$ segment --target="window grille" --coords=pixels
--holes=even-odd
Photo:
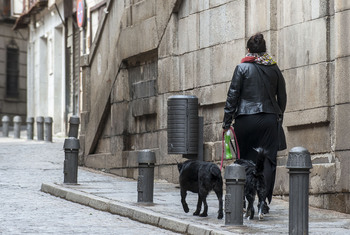
[[[19,50],[17,45],[15,41],[11,40],[10,44],[7,47],[7,53],[6,62],[7,60],[6,67],[6,96],[9,98],[18,98],[19,92],[18,93],[19,88],[18,87],[19,67]]]

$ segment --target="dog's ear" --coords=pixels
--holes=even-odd
[[[180,171],[181,173],[182,166],[183,168],[183,163],[177,163],[179,173]]]

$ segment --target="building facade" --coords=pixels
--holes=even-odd
[[[75,9],[74,5],[75,1],[67,0],[23,0],[24,10],[16,22],[15,29],[25,29],[28,33],[28,39],[27,55],[28,60],[27,81],[28,92],[27,97],[27,104],[28,116],[36,118],[40,116],[53,118],[53,131],[56,136],[65,136],[68,131],[69,117],[73,115],[79,115],[80,67],[79,68],[80,46],[80,32],[75,19]]]
[[[26,73],[27,67],[27,45],[28,35],[25,30],[13,30],[13,27],[21,9],[21,5],[14,5],[15,2],[10,0],[4,0],[0,2],[0,115],[1,119],[6,114],[12,121],[14,116],[20,116],[25,124],[27,108],[26,110],[27,92],[27,77]]]
[[[195,95],[199,102],[199,114],[204,118],[204,161],[220,162],[223,110],[227,92],[234,69],[246,52],[245,47],[247,39],[256,32],[262,32],[267,40],[268,52],[275,57],[286,79],[288,96],[288,102],[284,120],[284,127],[287,135],[288,149],[279,153],[275,194],[285,196],[289,193],[288,173],[285,167],[289,149],[296,146],[303,146],[311,152],[313,166],[310,178],[310,205],[350,213],[350,144],[348,136],[350,132],[349,114],[350,110],[349,81],[349,61],[350,55],[349,38],[350,2],[337,0],[293,1],[271,0],[138,0],[111,1],[107,0],[94,37],[89,48],[81,58],[82,72],[81,153],[81,160],[88,167],[103,169],[121,176],[137,178],[137,152],[148,148],[156,153],[157,161],[155,171],[157,178],[177,183],[178,175],[176,161],[181,161],[183,156],[167,154],[167,98],[174,95]],[[227,165],[233,162],[225,161]]]

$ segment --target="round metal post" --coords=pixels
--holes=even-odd
[[[69,137],[73,137],[78,138],[78,134],[79,128],[80,120],[78,116],[72,116],[71,118],[70,116],[69,123],[70,123],[69,127],[69,131],[68,135]]]
[[[78,164],[78,156],[80,145],[79,140],[73,137],[68,137],[70,138],[65,139],[64,144],[65,157],[64,164],[64,183],[71,184],[77,184]]]
[[[244,167],[238,164],[231,164],[225,168],[224,179],[225,177],[226,183],[225,208],[225,225],[243,225],[243,219],[244,191],[244,187],[246,179],[246,175]]]
[[[52,142],[52,123],[53,121],[51,117],[46,117],[44,118],[45,130],[45,141],[50,142]]]
[[[150,151],[151,150],[144,150],[139,152],[138,153],[139,173],[137,185],[138,197],[138,202],[153,203],[154,180],[154,165],[156,161],[155,153]]]
[[[308,234],[309,208],[309,199],[308,195],[309,189],[309,176],[312,165],[310,154],[306,148],[300,147],[295,147],[290,150],[288,157],[286,168],[289,169],[289,234],[293,235],[302,234]]]
[[[3,137],[8,137],[9,133],[9,125],[10,119],[9,117],[5,115],[5,116],[2,117],[2,127]]]
[[[27,117],[26,121],[27,125],[27,140],[33,140],[34,130],[33,132],[34,128],[33,130],[34,118],[32,117]]]
[[[44,121],[44,117],[40,116],[39,115],[36,119],[37,127],[37,140],[44,140],[44,127],[43,125]]]
[[[13,118],[14,128],[14,138],[15,138],[19,139],[20,137],[21,126],[22,120],[20,116],[16,116]]]

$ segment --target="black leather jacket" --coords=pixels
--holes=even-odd
[[[232,123],[233,119],[240,115],[246,115],[260,113],[275,113],[282,117],[286,107],[287,98],[285,86],[285,81],[283,76],[277,65],[264,65],[249,63],[242,63],[236,66],[227,96],[226,104],[224,110],[223,128],[228,129]],[[278,111],[274,108],[269,95],[265,87],[264,81],[262,79],[269,82],[270,86],[269,87],[271,94],[275,96],[280,110]],[[260,69],[260,74],[258,70],[258,69]]]

